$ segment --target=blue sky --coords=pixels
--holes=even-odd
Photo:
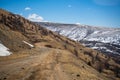
[[[2,8],[11,12],[22,15],[24,17],[33,21],[48,21],[52,22],[69,23],[77,23],[90,25],[108,27],[120,27],[120,0],[0,0],[0,8]]]

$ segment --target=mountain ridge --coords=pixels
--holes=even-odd
[[[51,22],[47,21],[49,22],[45,21],[40,21],[42,22],[34,22],[37,23],[43,23],[52,24],[65,25],[76,25],[78,27],[82,26],[90,26],[96,28],[101,28],[114,29],[120,29],[119,27],[109,27],[97,26],[87,24],[87,25],[86,24],[82,24],[72,23],[67,23],[55,22]]]

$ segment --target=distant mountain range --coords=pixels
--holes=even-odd
[[[58,34],[63,35],[73,40],[81,42],[82,44],[93,49],[95,49],[101,52],[106,53],[110,55],[112,54],[112,56],[116,56],[120,55],[120,28],[112,28],[100,27],[96,27],[87,25],[71,24],[63,24],[59,23],[43,22],[40,22],[36,24],[39,24],[44,27],[55,32],[60,33]]]

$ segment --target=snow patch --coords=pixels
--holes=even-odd
[[[28,45],[32,48],[35,46],[25,41],[22,42]]]
[[[93,34],[96,34],[100,32],[101,31],[94,31]]]
[[[93,49],[98,49],[98,47],[90,47]]]
[[[110,52],[114,52],[108,49],[105,51]]]
[[[0,56],[7,56],[13,53],[9,52],[9,49],[2,44],[0,42]]]

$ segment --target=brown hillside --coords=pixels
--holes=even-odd
[[[78,42],[76,42],[67,38],[63,36],[61,36],[38,25],[18,15],[13,14],[4,10],[0,9],[0,41],[7,47],[8,47],[13,54],[9,56],[4,57],[0,57],[0,80],[23,80],[21,79],[28,80],[119,80],[120,78],[120,64],[119,64],[112,59],[112,58],[108,56],[91,49],[87,48],[83,46]],[[23,42],[24,41],[25,41],[33,45],[35,47],[31,47]]]

